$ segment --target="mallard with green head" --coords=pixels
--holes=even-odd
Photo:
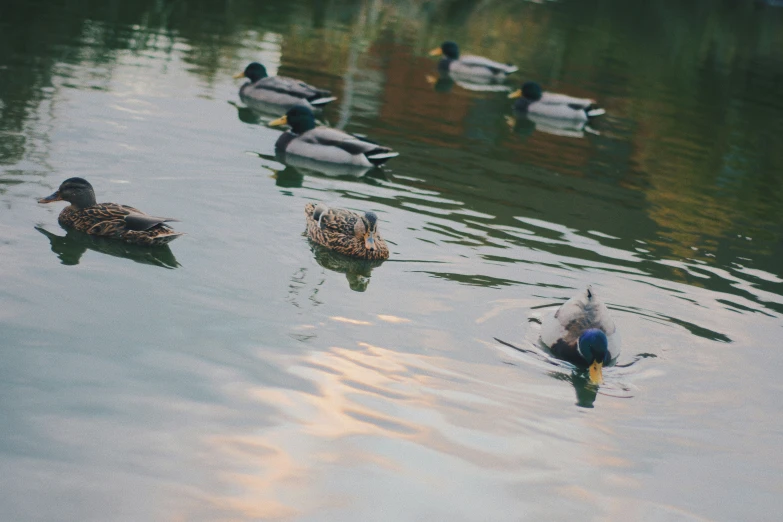
[[[620,339],[613,321],[605,305],[598,297],[592,287],[588,287],[564,303],[554,314],[543,321],[541,331],[541,340],[551,351],[554,356],[579,366],[588,368],[590,381],[598,385],[603,381],[602,372],[603,367],[610,364],[620,355]]]
[[[371,212],[360,214],[348,210],[336,208],[331,208],[322,203],[316,204],[310,203],[305,206],[307,230],[308,237],[313,241],[331,250],[350,257],[372,260],[384,260],[389,258],[389,250],[385,242],[378,233],[377,217],[375,213]]]
[[[250,80],[242,85],[239,92],[240,98],[246,103],[252,107],[254,102],[260,102],[266,104],[279,106],[284,108],[298,105],[302,105],[311,109],[322,106],[336,100],[328,90],[317,88],[297,79],[281,76],[268,76],[266,69],[261,63],[253,62],[247,66],[243,72],[235,75],[236,80],[245,76]]]
[[[185,234],[174,231],[165,223],[179,220],[171,218],[165,218],[150,216],[132,207],[113,203],[96,203],[93,187],[84,178],[74,177],[64,181],[56,192],[45,198],[40,199],[38,203],[49,203],[57,201],[66,201],[71,203],[59,213],[58,222],[64,228],[77,230],[91,235],[117,239],[130,243],[146,246],[164,245]]]
[[[564,119],[580,121],[587,121],[592,118],[604,114],[605,110],[597,107],[594,99],[578,98],[562,94],[544,92],[538,83],[530,81],[524,83],[522,87],[508,96],[512,99],[518,99],[513,106],[514,111],[521,114],[537,115],[555,119]]]
[[[316,125],[314,115],[308,107],[296,106],[288,110],[286,115],[269,123],[270,126],[287,125],[291,128],[280,136],[275,145],[276,154],[300,156],[319,161],[367,167],[379,166],[399,154],[391,149],[336,129]]]
[[[438,71],[442,74],[446,73],[461,76],[488,79],[500,82],[505,80],[508,75],[518,70],[517,66],[497,62],[485,57],[469,55],[460,55],[459,47],[455,42],[445,41],[441,46],[430,51],[429,56],[443,56],[438,63]]]

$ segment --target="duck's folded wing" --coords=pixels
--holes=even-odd
[[[540,101],[540,103],[546,104],[569,105],[574,105],[574,108],[586,108],[596,103],[594,100],[585,98],[578,98],[563,94],[544,92]]]
[[[280,76],[267,77],[260,80],[253,86],[257,89],[265,89],[288,94],[307,99],[316,96],[326,96],[331,93],[327,90],[319,89],[304,82],[296,79]]]
[[[110,203],[95,205],[83,210],[84,215],[92,218],[94,222],[119,220],[124,223],[126,229],[138,231],[149,230],[155,226],[169,222],[179,221],[177,219],[153,216],[148,215],[133,207]]]
[[[609,338],[616,332],[616,327],[605,304],[597,297],[592,287],[588,287],[564,303],[542,326],[541,339],[549,346],[561,340],[570,343],[575,343],[583,331],[590,328],[601,328]]]
[[[364,154],[371,154],[392,151],[389,148],[380,146],[376,144],[346,133],[342,131],[325,127],[318,127],[303,134],[300,138],[306,142],[324,146],[337,147],[353,155]]]
[[[131,213],[124,217],[127,228],[138,231],[148,230],[158,225],[161,225],[168,222],[175,222],[180,220],[172,218],[156,217],[138,213]]]
[[[616,329],[614,322],[609,314],[608,309],[601,299],[597,296],[595,291],[592,287],[588,287],[564,303],[555,315],[561,325],[567,329],[575,331],[590,328],[600,328],[605,331],[607,335],[612,335]]]
[[[326,230],[330,230],[337,233],[353,234],[354,226],[358,217],[356,214],[347,210],[334,208],[330,208],[320,215],[320,227]]]
[[[487,68],[495,72],[502,72],[508,74],[513,73],[519,69],[515,66],[510,64],[504,64],[484,57],[471,55],[460,56],[459,61],[463,64],[472,67],[482,67]]]

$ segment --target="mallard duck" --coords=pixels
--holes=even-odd
[[[500,82],[505,80],[508,75],[519,70],[515,65],[500,63],[484,57],[468,55],[460,56],[458,44],[447,40],[440,47],[430,51],[429,56],[443,56],[438,63],[438,72],[453,74],[459,76],[473,77],[475,79],[481,78]]]
[[[49,196],[38,200],[39,203],[50,203],[56,201],[65,201],[72,203],[59,213],[58,221],[62,227],[74,229],[92,235],[118,239],[129,243],[147,246],[165,245],[183,234],[175,231],[165,224],[177,219],[150,216],[132,207],[113,203],[96,203],[93,187],[84,178],[74,177],[64,181],[56,192]]]
[[[592,287],[588,287],[564,303],[555,313],[544,320],[541,330],[541,339],[556,357],[580,366],[588,366],[590,381],[597,384],[602,383],[602,368],[617,358],[620,352],[620,342],[615,325],[605,305],[598,297]]]
[[[276,154],[296,155],[319,161],[369,167],[380,165],[400,154],[387,147],[381,146],[359,137],[344,132],[340,130],[326,127],[316,127],[314,115],[308,107],[296,106],[287,111],[286,115],[269,123],[270,126],[289,125],[290,129],[279,137],[275,145]]]
[[[511,99],[519,98],[513,107],[515,112],[542,116],[555,119],[565,119],[581,121],[588,121],[590,118],[604,114],[605,110],[596,107],[594,100],[573,97],[561,94],[543,92],[539,84],[535,82],[530,81],[524,83],[521,88],[509,95]]]
[[[247,66],[243,72],[233,75],[235,79],[246,77],[250,80],[242,85],[239,92],[240,98],[253,108],[254,102],[285,107],[289,107],[297,105],[302,105],[311,109],[315,107],[322,106],[336,100],[328,90],[316,88],[300,80],[281,76],[270,77],[262,64],[254,62]]]
[[[361,215],[351,211],[337,208],[331,208],[322,203],[317,205],[310,203],[305,206],[307,233],[311,240],[331,250],[347,256],[373,260],[384,260],[389,258],[389,251],[385,242],[378,233],[376,213],[368,212]]]

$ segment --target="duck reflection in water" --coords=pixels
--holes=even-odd
[[[500,343],[532,358],[558,368],[556,371],[548,371],[547,375],[557,380],[565,382],[570,382],[574,388],[577,400],[576,405],[580,407],[588,408],[592,408],[599,392],[599,386],[591,381],[589,377],[582,368],[575,368],[565,362],[555,359],[547,353],[549,351],[543,343],[538,347],[542,350],[525,349],[497,338],[494,339]]]
[[[372,270],[382,264],[385,260],[371,260],[359,259],[346,256],[333,251],[310,240],[311,249],[315,257],[316,262],[322,267],[335,272],[345,274],[349,285],[350,289],[357,292],[364,292],[367,288],[369,284]]]
[[[570,382],[574,388],[577,400],[576,405],[585,408],[593,408],[599,391],[599,386],[591,382],[588,376],[582,372],[576,370],[570,373],[556,372],[549,372],[549,376],[561,381]]]
[[[335,178],[349,181],[360,181],[370,184],[378,184],[377,180],[389,181],[392,179],[390,174],[380,168],[358,166],[318,161],[300,156],[277,153],[274,159],[285,164],[286,168],[275,173],[276,185],[285,188],[301,188],[306,176]]]
[[[140,263],[172,269],[181,267],[168,245],[149,247],[140,246],[100,237],[93,236],[74,230],[67,230],[65,236],[60,236],[52,233],[41,227],[34,228],[49,239],[52,250],[64,265],[78,265],[83,254],[88,250],[94,251],[116,257],[121,257]]]

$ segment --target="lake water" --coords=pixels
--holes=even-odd
[[[218,1],[56,2],[10,0],[0,8],[0,518],[7,521],[275,520],[403,521],[622,520],[777,520],[783,508],[783,416],[780,402],[783,349],[783,9],[747,1],[413,1]],[[325,122],[391,146],[402,155],[363,177],[337,176],[269,159],[279,132],[241,104],[234,75],[252,61],[332,90],[339,99],[319,116]],[[520,66],[513,83],[534,78],[553,91],[596,98],[607,111],[587,132],[506,119],[512,112],[506,95],[428,82],[437,62],[426,53],[449,38],[466,50]],[[605,298],[623,337],[623,352],[599,389],[586,384],[584,374],[547,359],[537,343],[540,318],[589,283]],[[72,175],[90,180],[99,200],[130,204],[152,214],[176,217],[184,236],[163,250],[138,249],[68,234],[56,224],[61,206],[36,203]],[[304,234],[304,205],[312,200],[377,213],[392,258],[374,269],[358,268],[313,251]]]

